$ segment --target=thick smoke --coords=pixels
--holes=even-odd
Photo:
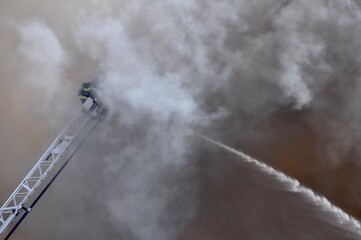
[[[2,99],[9,100],[14,110],[10,110],[0,101],[4,119],[0,125],[3,134],[1,146],[30,144],[29,151],[34,154],[49,143],[50,136],[58,131],[76,108],[74,104],[78,87],[82,81],[99,80],[99,96],[109,108],[110,114],[68,170],[65,177],[57,182],[47,200],[42,201],[23,231],[35,239],[178,239],[203,239],[222,238],[222,229],[231,220],[243,223],[228,229],[223,234],[229,238],[263,239],[271,234],[277,239],[295,239],[296,233],[313,226],[316,217],[323,224],[334,221],[325,218],[322,212],[307,205],[304,215],[307,221],[282,233],[272,223],[288,224],[282,221],[290,216],[282,207],[282,200],[301,206],[293,194],[283,196],[273,179],[266,188],[266,177],[253,174],[254,169],[234,164],[227,156],[194,140],[187,128],[199,130],[265,161],[323,195],[352,215],[360,217],[359,165],[360,151],[358,146],[361,115],[358,107],[360,99],[360,43],[361,31],[358,4],[351,1],[302,0],[284,1],[275,0],[181,1],[93,1],[65,1],[56,5],[43,1],[25,3],[21,6],[13,3],[0,3],[3,14],[1,29],[6,39],[0,46],[4,67],[0,65]],[[274,220],[257,232],[249,226],[262,218]],[[327,226],[314,232],[314,237],[332,235]],[[20,130],[8,131],[9,126],[33,130],[23,138]],[[236,216],[221,204],[230,201],[233,210],[244,210]],[[14,165],[22,165],[24,152],[14,156]],[[263,206],[262,210],[244,207],[254,201]],[[268,201],[279,208],[278,215],[272,215]],[[1,165],[16,172],[11,163],[4,161]],[[18,97],[3,90],[4,86],[13,89]],[[247,195],[237,204],[231,199],[239,199],[241,193]],[[289,212],[304,213],[297,208],[288,207]],[[1,189],[9,189],[13,183],[1,184]],[[228,192],[222,186],[229,186],[232,191]]]
[[[141,117],[134,116],[134,114],[150,114],[161,123],[166,123],[171,117],[183,123],[190,123],[194,122],[199,111],[191,95],[181,85],[183,80],[180,76],[173,74],[160,74],[156,72],[155,65],[147,62],[143,60],[143,54],[137,52],[137,45],[130,40],[119,21],[109,19],[102,22],[98,22],[88,26],[81,25],[78,35],[78,43],[83,52],[99,63],[103,72],[102,80],[104,80],[102,96],[111,110],[120,114],[122,123],[134,124],[134,120]]]
[[[110,168],[110,173],[116,175],[117,189],[115,195],[113,187],[109,195],[107,204],[110,218],[117,223],[122,223],[130,229],[135,238],[144,239],[170,239],[174,238],[183,225],[179,220],[190,218],[193,207],[189,202],[192,197],[188,189],[182,190],[177,183],[176,179],[183,175],[192,176],[187,173],[185,153],[188,146],[185,141],[188,134],[179,123],[188,125],[195,122],[200,111],[197,107],[192,95],[182,86],[181,78],[173,74],[160,74],[156,72],[154,65],[143,60],[142,53],[138,53],[137,45],[131,41],[120,22],[114,19],[108,19],[103,21],[90,23],[84,22],[80,23],[76,36],[81,50],[100,65],[102,82],[99,93],[110,110],[110,117],[115,119],[111,127],[123,129],[124,135],[120,141],[118,134],[107,134],[103,136],[104,143],[113,146],[103,155],[103,160]],[[181,212],[176,215],[167,213],[172,205],[177,204],[173,201],[179,202],[177,207]],[[171,177],[169,172],[179,176]],[[106,172],[105,177],[110,174]]]
[[[19,66],[24,72],[22,79],[21,86],[29,89],[36,96],[26,100],[33,103],[30,107],[37,114],[41,113],[58,120],[64,110],[69,103],[66,99],[71,89],[66,80],[65,71],[68,63],[66,55],[58,39],[52,30],[42,21],[33,20],[22,24],[17,28],[20,39],[20,43],[18,47],[19,59]],[[52,124],[57,120],[50,120],[49,123]]]

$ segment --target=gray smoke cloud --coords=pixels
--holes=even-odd
[[[15,165],[22,165],[22,156],[35,157],[39,150],[46,146],[78,106],[74,106],[77,90],[81,82],[96,79],[100,80],[99,96],[109,108],[110,114],[72,164],[33,214],[33,218],[20,233],[35,239],[219,239],[228,219],[243,223],[222,233],[229,238],[263,239],[272,235],[277,239],[302,239],[295,229],[279,233],[276,226],[266,225],[257,233],[248,226],[257,219],[269,219],[271,206],[262,210],[245,209],[248,202],[272,202],[281,209],[281,204],[261,193],[269,193],[281,202],[275,182],[262,188],[265,177],[254,175],[250,167],[248,173],[240,166],[222,160],[228,157],[195,141],[186,127],[200,130],[269,163],[324,195],[351,214],[360,217],[358,182],[360,152],[358,146],[361,115],[358,107],[360,98],[360,42],[361,31],[358,4],[351,1],[299,0],[289,1],[194,1],[94,1],[65,1],[61,4],[42,1],[19,4],[5,2],[0,4],[3,15],[1,32],[8,33],[3,45],[0,70],[3,79],[13,78],[17,81],[3,80],[0,86],[15,89],[22,98],[14,98],[6,91],[1,99],[9,99],[17,114],[13,113],[0,103],[0,109],[7,113],[0,125],[5,137],[0,137],[4,152],[10,142],[21,147],[31,145],[13,157],[14,163],[2,162],[1,173],[7,167],[21,176]],[[301,207],[286,208],[291,212],[318,217],[323,225],[330,220],[322,217],[322,212],[307,205],[304,214]],[[232,211],[244,210],[237,215],[249,215],[249,219],[240,219],[220,204],[238,196],[245,194],[238,205],[232,202]],[[247,196],[252,190],[239,181],[249,182],[262,192]],[[33,131],[23,137],[21,130],[7,131],[16,125]],[[223,187],[217,188],[217,182],[225,180],[222,186],[230,186],[234,195],[225,193]],[[289,215],[281,211],[273,220],[276,225]],[[324,232],[315,230],[313,237],[326,236],[330,233],[325,226]],[[7,190],[14,177],[9,176],[0,187]],[[225,173],[238,170],[247,180],[241,179],[234,173],[228,177]],[[301,232],[315,220],[310,220],[298,225]],[[296,197],[285,194],[291,206]]]
[[[78,42],[84,53],[98,62],[104,72],[103,81],[104,88],[100,95],[104,95],[104,100],[111,110],[117,112],[122,116],[121,121],[130,124],[134,123],[134,116],[128,110],[141,113],[149,113],[162,122],[168,121],[172,116],[182,122],[187,123],[191,123],[195,121],[198,110],[196,104],[189,92],[182,88],[182,84],[180,76],[169,74],[165,75],[156,73],[153,64],[145,62],[142,55],[137,53],[137,48],[127,36],[120,22],[113,20],[108,20],[84,28],[79,31],[78,37]]]
[[[81,23],[78,28],[77,35],[77,42],[84,54],[88,55],[94,61],[98,62],[102,71],[101,77],[103,82],[99,93],[113,115],[114,121],[111,128],[121,128],[124,132],[123,139],[119,141],[119,135],[107,134],[101,139],[108,145],[111,137],[113,147],[104,154],[103,160],[110,169],[103,176],[116,175],[117,188],[111,188],[111,192],[106,191],[108,212],[113,223],[121,223],[129,229],[136,239],[174,239],[185,224],[181,222],[188,219],[192,216],[194,207],[191,203],[193,189],[189,187],[184,188],[177,184],[177,179],[181,176],[189,176],[186,158],[187,150],[186,137],[189,135],[179,123],[190,125],[196,121],[200,112],[191,94],[182,85],[182,78],[173,74],[161,74],[157,73],[153,64],[143,60],[142,53],[138,53],[137,45],[129,37],[121,23],[114,19],[91,23]],[[167,213],[171,208],[177,207],[180,212],[172,213]],[[170,171],[177,177],[170,177]]]
[[[67,82],[65,73],[68,61],[64,50],[55,34],[44,21],[39,21],[35,20],[26,22],[18,26],[17,30],[20,38],[20,43],[18,47],[19,67],[23,69],[23,73],[21,85],[37,97],[28,99],[33,104],[29,107],[33,110],[34,114],[43,114],[50,119],[54,119],[49,121],[50,127],[54,128],[59,118],[63,120],[61,116],[65,111],[70,103],[66,100],[68,94],[72,89]]]

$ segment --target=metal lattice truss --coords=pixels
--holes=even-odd
[[[46,177],[67,149],[74,139],[92,116],[81,109],[72,119],[42,156],[24,179],[0,209],[0,236],[12,221],[24,207],[24,205],[40,184]]]

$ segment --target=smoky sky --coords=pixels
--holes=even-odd
[[[49,2],[32,0],[24,3],[3,0],[0,4],[0,58],[1,162],[0,199],[4,200],[79,107],[77,92],[82,81],[99,80],[98,95],[109,109],[109,116],[99,127],[20,230],[16,239],[60,239],[311,239],[323,239],[333,236],[337,239],[356,239],[354,230],[335,216],[298,194],[287,189],[275,179],[240,161],[230,154],[195,137],[193,131],[215,138],[273,166],[319,194],[357,219],[361,218],[359,182],[361,170],[359,160],[361,81],[359,68],[361,45],[360,4],[352,1],[321,0],[217,1],[213,0],[123,1],[106,0]]]

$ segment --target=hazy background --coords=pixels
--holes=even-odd
[[[102,80],[100,95],[110,110],[110,114],[21,227],[15,239],[332,239],[358,239],[360,232],[338,217],[317,206],[299,193],[291,192],[276,179],[243,162],[226,152],[194,137],[186,128],[201,132],[239,149],[295,178],[357,219],[361,219],[360,190],[361,173],[359,144],[361,87],[360,71],[361,31],[359,5],[351,1],[322,0],[284,1],[277,0],[229,1],[198,0],[176,1],[64,1],[57,3],[31,0],[24,3],[5,1],[0,2],[0,109],[2,118],[0,122],[1,162],[0,199],[4,201],[80,105],[76,95],[81,82],[93,79]]]

